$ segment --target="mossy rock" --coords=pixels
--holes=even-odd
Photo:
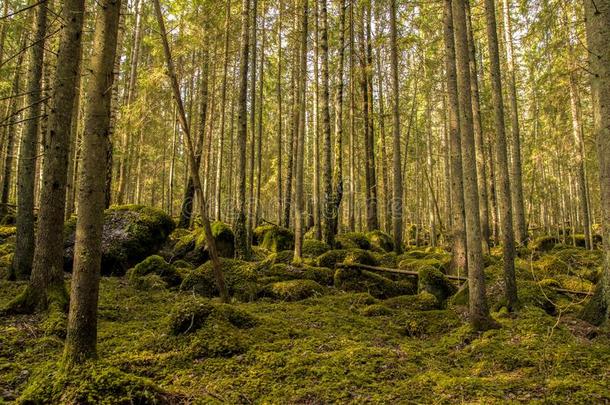
[[[603,282],[600,281],[596,287],[593,295],[585,305],[579,315],[582,320],[586,321],[595,326],[600,326],[608,322],[608,308],[603,296],[604,292],[603,286]]]
[[[370,252],[366,250],[360,249],[350,249],[347,253],[343,261],[343,265],[352,265],[359,264],[372,266],[376,266],[379,264],[376,259],[374,255]]]
[[[191,359],[220,358],[230,358],[244,353],[248,350],[248,346],[246,337],[242,331],[226,322],[213,320],[205,327],[200,329],[190,338],[187,353]]]
[[[387,253],[378,253],[374,254],[374,257],[378,263],[378,266],[382,267],[391,268],[397,268],[398,266],[398,255],[394,252],[391,252]]]
[[[344,249],[358,249],[371,250],[371,244],[367,237],[364,233],[356,232],[350,232],[337,235],[336,238],[337,247]]]
[[[277,252],[294,249],[294,234],[289,229],[270,224],[257,227],[253,232],[253,239],[255,244],[272,252]]]
[[[7,239],[16,235],[16,227],[11,225],[2,224],[1,226],[0,224],[0,241],[4,241]]]
[[[540,308],[550,315],[555,315],[557,311],[557,303],[560,302],[560,294],[553,289],[553,284],[542,282],[538,283],[534,281],[518,281],[517,284],[518,297],[519,301],[522,306],[530,306]],[[505,303],[502,296],[501,304]]]
[[[304,239],[302,247],[302,256],[308,258],[316,258],[325,253],[329,251],[330,249],[329,245],[322,241],[314,239]]]
[[[255,299],[259,290],[259,286],[257,282],[257,276],[252,264],[234,259],[220,258],[221,265],[226,285],[230,295],[241,301],[251,301]],[[190,291],[205,297],[216,297],[220,295],[217,285],[212,263],[213,262],[209,261],[191,272],[185,277],[180,287],[180,291]]]
[[[394,251],[394,242],[391,236],[384,232],[379,230],[375,230],[367,233],[366,236],[370,242],[371,246],[375,249],[380,251],[389,252]]]
[[[398,269],[413,271],[418,271],[423,268],[432,267],[439,269],[444,269],[444,263],[436,258],[425,258],[419,259],[411,258],[407,258],[400,261],[398,265]]]
[[[334,268],[337,263],[342,263],[345,259],[349,252],[348,250],[340,249],[336,250],[331,250],[321,255],[317,259],[317,264],[319,267]]]
[[[259,267],[270,267],[276,264],[292,264],[294,257],[294,250],[286,250],[275,253],[270,254],[266,259],[259,263]]]
[[[104,363],[98,361],[82,364],[78,364],[68,373],[62,370],[54,363],[45,363],[34,374],[17,403],[30,404],[80,404],[84,405],[103,404],[117,404],[121,405],[136,404],[161,404],[178,403],[184,400],[181,396],[162,389],[150,380],[131,374],[126,373]]]
[[[412,285],[405,282],[397,282],[373,272],[354,268],[341,268],[336,270],[334,278],[334,283],[335,287],[343,291],[366,292],[370,293],[373,297],[380,298],[387,298],[412,293],[413,291]]]
[[[325,288],[315,281],[306,279],[300,279],[298,280],[293,280],[276,282],[268,285],[263,291],[263,295],[272,298],[285,301],[297,301],[312,297],[313,296],[325,294]]]
[[[263,267],[256,270],[263,276],[269,280],[280,281],[299,279],[306,279],[315,281],[323,285],[333,285],[334,271],[330,269],[305,265],[295,266],[283,263],[279,263],[269,267]]]
[[[137,282],[137,278],[153,275],[160,277],[168,286],[173,287],[180,285],[182,281],[182,278],[173,265],[169,264],[161,257],[157,255],[153,255],[138,263],[134,268],[129,271],[129,277],[131,282]]]
[[[195,332],[200,329],[210,320],[224,321],[229,323],[236,328],[245,329],[255,326],[257,322],[255,318],[247,312],[243,310],[227,304],[215,303],[207,299],[196,297],[188,297],[183,301],[178,303],[173,307],[171,312],[166,320],[167,327],[170,334],[175,335],[181,335]]]
[[[210,259],[209,248],[203,227],[200,227],[180,237],[174,247],[172,253],[172,260],[184,260],[195,265],[199,265],[204,263]],[[235,253],[235,243],[233,231],[226,223],[216,221],[211,224],[212,233],[219,256],[226,258],[233,258]]]
[[[556,244],[560,243],[559,237],[555,236],[542,236],[535,239],[530,243],[528,247],[532,250],[540,252],[550,251],[554,248]]]
[[[408,310],[427,311],[441,308],[441,304],[434,295],[426,291],[423,291],[418,294],[412,295],[403,295],[391,298],[385,300],[383,304],[389,308],[401,310]]]
[[[124,275],[127,270],[150,255],[155,254],[163,245],[175,227],[174,222],[167,214],[160,210],[154,208],[138,205],[128,205],[124,206],[113,206],[105,211],[102,239],[102,275]],[[75,218],[66,222],[64,230],[64,268],[67,272],[72,270],[75,241]]]
[[[443,305],[447,299],[455,293],[457,289],[439,269],[429,266],[428,267],[424,267],[419,270],[418,283],[418,293],[426,292],[435,296],[439,303]]]
[[[392,320],[392,326],[398,329],[400,333],[406,336],[414,338],[428,338],[435,336],[444,335],[462,326],[462,322],[455,312],[450,310],[428,310],[424,311],[408,311],[402,312]]]

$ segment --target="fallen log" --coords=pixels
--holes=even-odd
[[[571,294],[578,295],[593,296],[594,294],[593,292],[589,291],[582,291],[566,289],[554,287],[550,287],[554,290],[558,292],[566,293]]]
[[[381,267],[367,265],[361,264],[347,264],[339,263],[334,267],[341,268],[357,268],[365,270],[387,272],[408,275],[417,277],[420,273],[413,271]],[[445,275],[448,279],[452,280],[461,281],[467,281],[467,278],[458,276],[450,275]]]

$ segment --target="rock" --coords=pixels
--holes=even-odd
[[[208,245],[205,235],[204,228],[200,227],[180,237],[172,250],[171,261],[178,260],[184,260],[198,266],[208,261],[210,257]],[[216,221],[211,224],[212,234],[214,238],[219,256],[226,258],[234,258],[235,246],[234,235],[230,227],[226,224],[220,221]]]
[[[127,270],[142,260],[158,251],[166,241],[175,226],[171,218],[162,211],[154,208],[138,205],[128,205],[124,206],[114,206],[106,210],[104,214],[104,223],[102,239],[102,276],[124,275]],[[76,218],[74,217],[65,223],[64,232],[64,267],[65,271],[71,271],[73,262],[75,240]]]
[[[182,282],[182,278],[173,265],[167,263],[161,256],[154,255],[147,258],[128,271],[130,281],[137,282],[137,279],[143,277],[151,275],[155,275],[159,277],[170,287],[178,286]]]
[[[394,251],[394,242],[391,236],[386,233],[379,230],[375,230],[367,233],[366,235],[369,240],[372,247],[379,251],[390,252]]]
[[[229,294],[242,301],[251,301],[255,299],[260,289],[257,280],[257,276],[253,265],[249,263],[234,259],[220,258],[223,273]],[[219,292],[211,261],[209,261],[198,268],[186,275],[180,286],[180,291],[189,291],[209,298],[219,296]]]
[[[270,224],[257,227],[253,233],[254,242],[259,246],[272,252],[277,252],[294,249],[294,234],[289,229]]]
[[[302,256],[306,258],[316,258],[330,250],[330,247],[325,242],[314,239],[304,239],[302,247]]]
[[[430,266],[428,267],[424,267],[419,270],[418,285],[418,293],[426,292],[435,296],[439,303],[444,304],[449,297],[456,293],[457,289],[440,270]]]
[[[286,301],[296,301],[305,299],[317,295],[322,295],[325,291],[324,287],[312,280],[300,279],[302,280],[295,280],[276,282],[269,285],[263,290],[263,295],[273,298]]]
[[[415,287],[407,281],[401,281],[397,282],[378,274],[369,271],[352,268],[340,268],[335,272],[334,281],[335,287],[344,291],[369,292],[373,297],[380,298],[385,298],[414,293]]]
[[[370,250],[372,245],[364,233],[356,232],[349,232],[347,233],[337,235],[336,240],[337,246],[342,249],[359,249]]]

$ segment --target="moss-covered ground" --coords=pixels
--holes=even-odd
[[[135,288],[123,278],[103,278],[101,287],[98,373],[108,379],[115,375],[116,370],[145,379],[171,395],[160,401],[192,403],[460,403],[526,402],[599,403],[610,401],[610,339],[602,330],[585,335],[590,328],[569,315],[551,316],[536,307],[526,307],[515,316],[494,313],[503,328],[478,335],[471,333],[463,317],[463,308],[454,307],[444,310],[419,311],[413,307],[396,305],[396,298],[386,304],[365,293],[348,293],[336,291],[297,302],[262,300],[249,303],[234,303],[234,307],[249,314],[247,325],[235,325],[224,318],[212,318],[185,334],[173,335],[169,320],[172,312],[193,300],[192,295],[160,288],[143,291]],[[31,381],[41,375],[52,373],[61,357],[62,342],[58,336],[44,336],[39,317],[19,316],[0,319],[0,395],[8,402],[20,396]],[[9,301],[23,287],[18,283],[2,281],[0,287],[0,305]],[[86,392],[92,403],[104,401],[99,392]]]

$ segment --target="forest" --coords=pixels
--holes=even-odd
[[[610,403],[610,0],[0,0],[0,404],[375,404]]]

